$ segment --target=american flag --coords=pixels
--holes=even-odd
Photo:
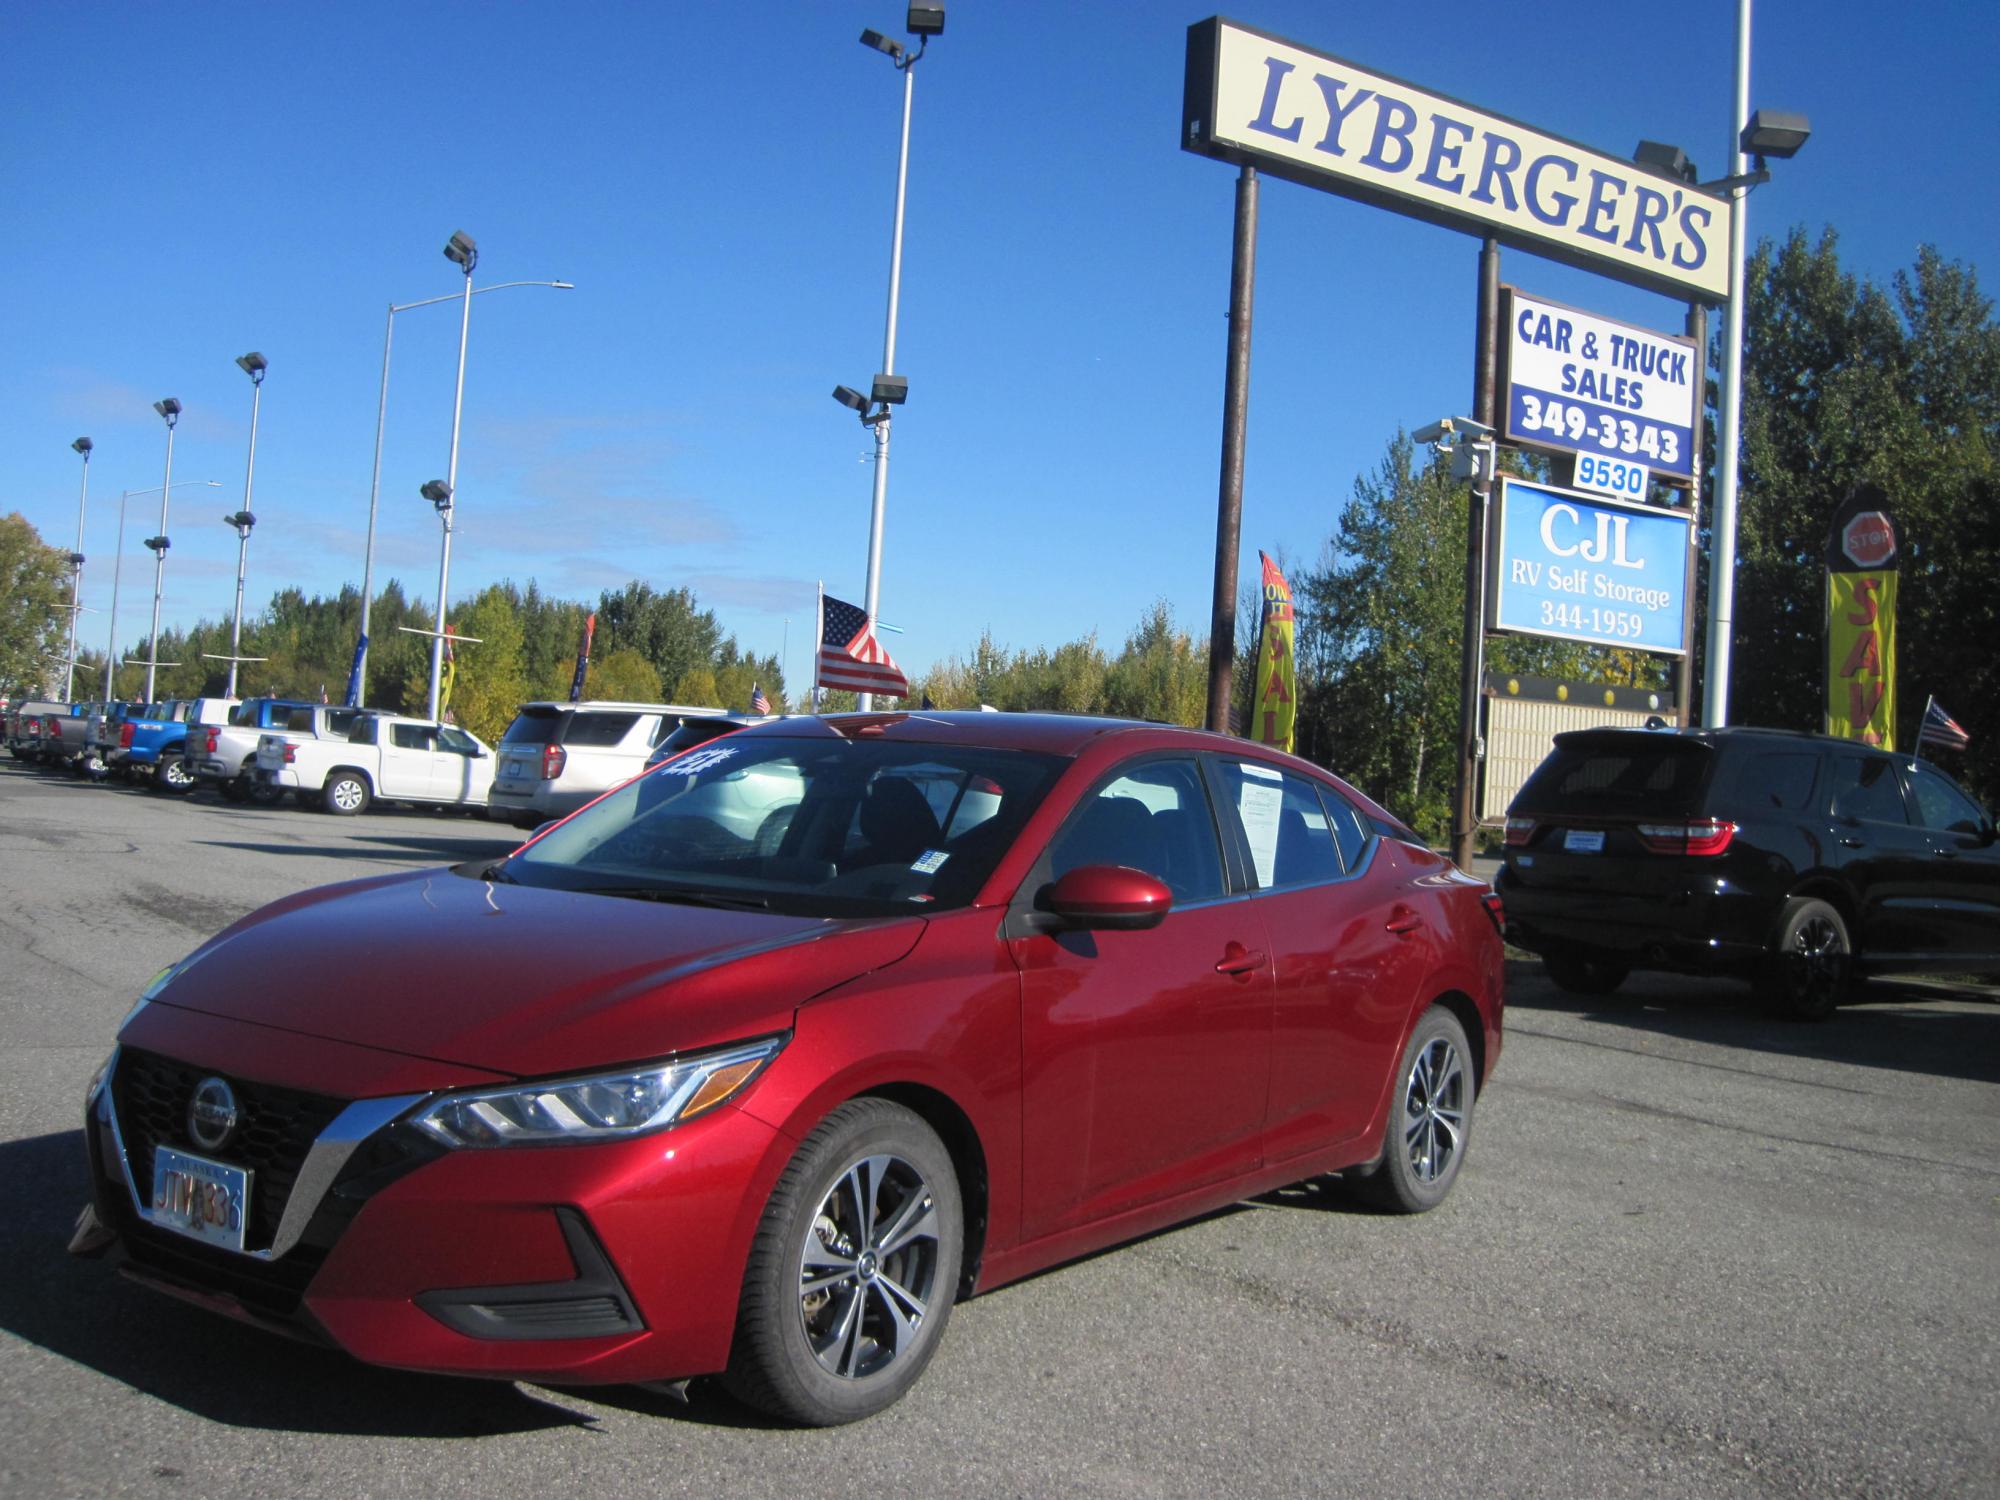
[[[1919,743],[1936,745],[1956,750],[1968,749],[1970,741],[1969,734],[1933,699],[1928,705],[1919,734]]]
[[[872,622],[862,609],[828,595],[823,597],[821,644],[816,666],[816,682],[825,687],[902,697],[908,696],[908,680],[874,635]]]
[[[755,715],[763,716],[771,714],[771,705],[768,697],[757,683],[753,683],[752,692],[750,698],[750,710]]]

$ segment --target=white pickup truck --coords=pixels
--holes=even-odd
[[[377,799],[421,804],[485,808],[494,775],[493,751],[476,737],[454,726],[376,713],[363,713],[356,718],[345,741],[266,732],[258,742],[255,775],[259,786],[275,796],[289,790],[302,803],[317,803],[330,813],[358,815]]]

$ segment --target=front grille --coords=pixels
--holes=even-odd
[[[241,1117],[235,1137],[218,1153],[195,1144],[186,1130],[188,1106],[196,1085],[215,1071],[130,1047],[121,1051],[113,1083],[113,1096],[135,1183],[142,1194],[151,1190],[154,1146],[165,1145],[254,1171],[245,1249],[270,1249],[297,1175],[314,1140],[345,1106],[347,1101],[230,1077]]]

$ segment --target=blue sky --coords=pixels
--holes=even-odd
[[[857,44],[864,25],[902,36],[898,0],[817,0],[757,7],[675,4],[12,6],[0,52],[0,309],[1,509],[22,511],[55,546],[76,541],[79,433],[94,438],[81,640],[104,644],[120,493],[161,484],[166,438],[152,401],[181,398],[163,620],[223,618],[230,609],[251,400],[237,354],[266,354],[247,595],[255,608],[285,585],[325,594],[360,581],[386,306],[459,290],[441,246],[459,228],[480,243],[478,283],[563,278],[576,290],[505,290],[473,301],[451,595],[507,577],[578,599],[635,578],[692,589],[751,650],[788,652],[794,686],[808,673],[815,580],[858,602],[865,574],[871,442],[830,388],[865,384],[880,364],[902,82],[885,58]],[[948,0],[948,29],[918,68],[897,366],[912,388],[894,431],[880,610],[906,667],[966,652],[986,628],[1007,646],[1055,645],[1095,629],[1113,650],[1156,597],[1199,633],[1211,590],[1234,169],[1176,149],[1185,26],[1212,12],[1185,4]],[[1270,178],[1264,181],[1243,540],[1246,578],[1259,547],[1310,562],[1393,432],[1469,406],[1476,240]],[[1749,200],[1751,236],[1834,225],[1848,269],[1885,281],[1927,241],[1982,270],[2000,213],[1965,172],[1996,145],[1990,73],[2000,22],[1990,3],[1889,7],[1796,0],[1757,9],[1752,102],[1811,115],[1814,139]],[[1681,143],[1709,177],[1727,170],[1735,3],[1359,6],[1269,0],[1226,15],[1618,155],[1643,137]],[[417,487],[446,471],[458,313],[449,303],[397,316],[375,576],[435,598],[439,528]],[[1510,250],[1502,278],[1546,297],[1678,332],[1680,304]],[[128,651],[144,641],[158,496],[128,508],[118,635]]]

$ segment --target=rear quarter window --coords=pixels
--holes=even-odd
[[[1717,811],[1743,816],[1758,812],[1781,811],[1796,813],[1811,813],[1818,776],[1819,755],[1804,751],[1758,752],[1743,758],[1731,787],[1731,806]]]
[[[615,713],[579,711],[569,716],[567,728],[561,734],[561,743],[567,746],[600,747],[613,747],[621,744],[639,719],[638,713]]]
[[[540,745],[549,743],[554,739],[560,722],[560,716],[551,712],[537,713],[519,713],[506,730],[500,742],[504,745]]]

